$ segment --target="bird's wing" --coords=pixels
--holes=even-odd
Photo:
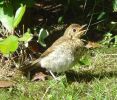
[[[56,47],[62,43],[68,40],[69,39],[67,39],[63,37],[60,38],[53,43],[52,46],[47,49],[40,57],[41,58],[42,58],[46,56],[55,50]]]
[[[64,42],[68,40],[69,39],[67,39],[63,37],[60,38],[53,43],[51,47],[50,47],[37,59],[35,61],[27,62],[24,64],[26,66],[21,68],[23,69],[20,70],[31,70],[36,68],[40,68],[40,62],[39,64],[41,58],[42,59],[44,57],[45,57],[55,50],[55,49],[57,46],[58,45],[59,45]]]

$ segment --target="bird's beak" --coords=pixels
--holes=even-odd
[[[84,25],[82,25],[79,29],[80,34],[83,35],[84,35],[84,33],[88,30],[86,29],[82,29],[88,25],[86,24]]]
[[[83,25],[79,28],[79,32],[80,31],[85,27],[88,25],[87,24]]]

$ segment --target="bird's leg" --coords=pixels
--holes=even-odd
[[[59,78],[55,76],[53,72],[50,70],[49,71],[50,73],[55,80],[61,80]]]

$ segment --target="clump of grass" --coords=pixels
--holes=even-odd
[[[67,82],[65,78],[62,78],[61,81],[57,82],[54,80],[49,80],[45,82],[33,82],[21,81],[20,79],[20,83],[18,83],[16,87],[7,89],[1,89],[0,92],[1,93],[0,96],[1,98],[2,96],[3,100],[11,99],[14,100],[16,99],[21,100],[27,99],[32,100],[64,100],[62,99],[69,100],[94,100],[92,99],[101,100],[105,99],[110,100],[115,100],[117,95],[116,94],[117,90],[117,86],[116,85],[117,81],[116,77],[110,77],[110,78],[105,76],[103,79],[95,78],[91,81],[87,83],[88,82],[82,81],[84,82],[77,82],[77,81],[70,84]]]
[[[24,77],[21,77],[17,78],[14,80],[16,84],[14,87],[12,87],[4,89],[0,89],[0,98],[3,98],[3,100],[9,100],[7,99],[17,100],[15,99],[22,100],[26,99],[31,100],[65,100],[95,100],[93,99],[100,100],[105,100],[103,99],[110,100],[116,100],[117,96],[116,94],[117,90],[117,84],[116,86],[117,81],[117,77],[116,79],[117,74],[117,70],[116,62],[117,64],[116,57],[116,50],[117,48],[111,48],[107,50],[107,48],[103,49],[98,49],[94,51],[94,55],[96,56],[90,57],[91,61],[89,65],[84,65],[80,67],[77,65],[71,70],[73,71],[69,71],[65,74],[59,75],[60,81],[56,81],[53,79],[48,80],[44,81],[40,81],[34,82],[30,81]]]

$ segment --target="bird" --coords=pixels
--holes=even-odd
[[[62,36],[58,39],[43,53],[42,54],[39,58],[34,61],[31,62],[29,66],[32,66],[32,70],[34,66],[36,68],[40,67],[45,69],[50,72],[51,75],[56,79],[55,75],[52,73],[55,72],[59,73],[64,72],[68,70],[77,63],[80,59],[85,53],[87,50],[85,46],[84,40],[80,38],[85,34],[86,30],[87,29],[84,29],[86,25],[72,24],[69,26],[68,26],[63,35],[64,36]]]

